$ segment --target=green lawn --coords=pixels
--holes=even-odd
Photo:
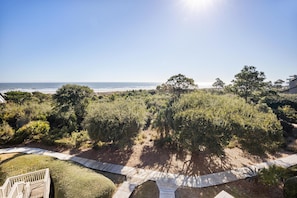
[[[0,184],[2,185],[7,177],[8,177],[46,168],[49,168],[54,187],[54,191],[55,197],[62,198],[79,198],[83,197],[85,198],[104,197],[111,197],[116,188],[113,182],[104,176],[93,171],[75,164],[67,161],[63,161],[50,157],[46,156],[34,155],[15,155],[10,158],[5,159],[0,156],[3,161],[0,166],[1,175],[1,179]]]

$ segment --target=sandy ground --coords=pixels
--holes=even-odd
[[[225,149],[226,156],[221,159],[217,157],[210,157],[206,153],[202,153],[198,156],[192,156],[188,153],[184,152],[175,152],[169,149],[154,147],[154,140],[156,136],[156,131],[146,130],[139,135],[140,139],[136,140],[136,144],[124,149],[120,149],[104,148],[96,150],[94,149],[69,149],[52,147],[32,144],[26,146],[38,147],[78,156],[101,161],[106,162],[140,168],[162,171],[163,172],[176,173],[190,175],[202,175],[240,167],[246,166],[287,156],[288,154],[284,152],[279,152],[273,155],[268,155],[264,157],[261,157],[249,154],[236,147],[231,149]]]

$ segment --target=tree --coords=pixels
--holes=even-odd
[[[216,78],[216,80],[212,85],[213,87],[219,89],[223,89],[225,85],[225,84],[220,78]]]
[[[179,94],[185,93],[198,88],[198,85],[195,84],[193,79],[191,78],[187,78],[185,75],[181,74],[177,74],[179,75],[175,75],[169,78],[166,83],[164,83],[160,86],[157,87],[157,89],[163,91],[171,93],[179,97],[181,95]]]
[[[61,87],[61,88],[57,90],[56,94],[53,95],[53,98],[56,103],[56,109],[60,115],[62,117],[66,115],[66,119],[70,119],[73,123],[74,121],[77,128],[77,129],[81,129],[81,124],[86,114],[86,109],[89,103],[89,101],[90,97],[94,94],[93,90],[86,86],[83,86],[71,84],[68,84]]]
[[[283,88],[283,84],[285,81],[281,79],[279,79],[275,81],[273,86],[277,89],[280,90]]]
[[[257,101],[261,95],[262,97],[264,93],[267,93],[267,88],[268,84],[264,81],[266,77],[265,76],[264,72],[260,72],[256,70],[256,67],[252,66],[244,66],[244,67],[241,71],[241,72],[235,75],[235,80],[232,80],[233,84],[231,87],[231,91],[240,96],[244,98],[247,103],[250,98],[253,101]]]
[[[242,148],[250,152],[257,154],[267,151],[272,151],[278,147],[282,142],[282,132],[280,123],[274,114],[270,111],[263,112],[258,110],[257,106],[246,103],[243,99],[236,96],[224,95],[218,95],[202,92],[191,92],[193,93],[184,94],[177,100],[173,102],[171,111],[168,118],[163,111],[159,112],[164,120],[157,126],[158,132],[165,133],[169,131],[172,138],[179,147],[186,149],[194,153],[199,153],[200,151],[207,150],[219,156],[224,153],[224,148],[230,141],[235,136]]]

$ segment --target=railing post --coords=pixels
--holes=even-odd
[[[43,197],[45,198],[49,198],[50,190],[50,177],[49,168],[45,169],[20,175],[11,177],[6,179],[6,180],[2,187],[0,187],[0,198],[5,198],[9,196],[15,195],[15,193],[19,193],[17,194],[23,193],[22,197],[29,197],[31,191],[30,187],[30,183],[38,183],[42,182],[43,184]]]

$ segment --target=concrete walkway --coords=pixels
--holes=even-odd
[[[270,166],[274,164],[283,167],[288,167],[297,164],[297,154],[271,161],[258,164],[248,167],[239,168],[232,170],[199,176],[189,176],[178,174],[174,174],[142,169],[119,165],[112,164],[84,158],[78,157],[71,155],[50,151],[38,148],[22,147],[17,147],[13,148],[8,148],[0,149],[0,153],[14,153],[16,152],[21,153],[45,155],[57,158],[61,160],[68,160],[76,162],[86,167],[97,170],[118,174],[125,175],[127,179],[118,189],[113,198],[121,197],[122,198],[129,197],[136,187],[148,180],[155,181],[160,191],[160,198],[168,198],[175,197],[175,191],[179,186],[199,188],[218,185],[227,183],[238,180],[244,179],[253,175],[259,170]]]

